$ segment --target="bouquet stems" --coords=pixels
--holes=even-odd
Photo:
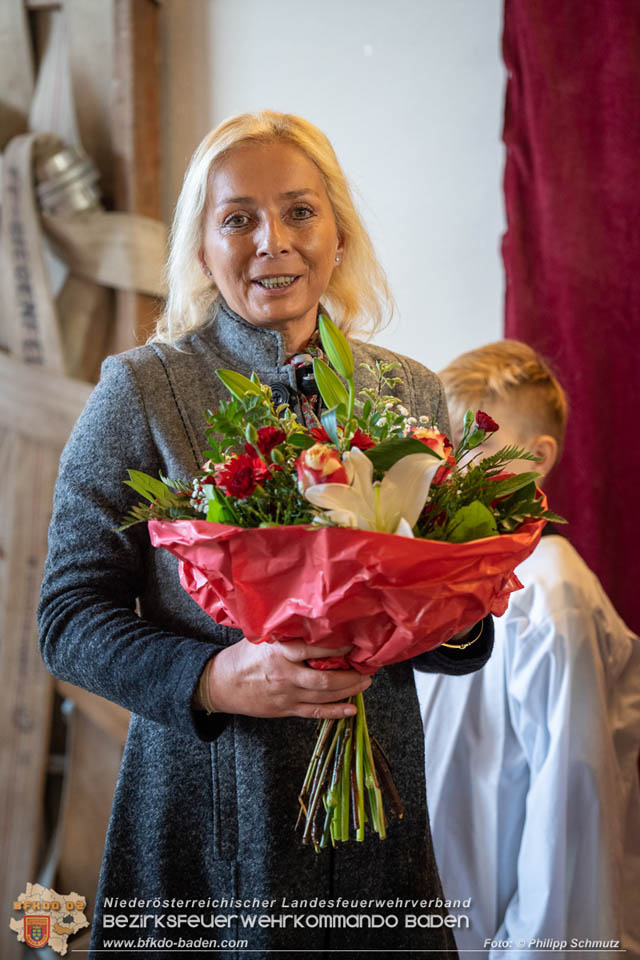
[[[317,853],[330,843],[334,846],[339,842],[348,842],[352,828],[357,842],[365,841],[365,824],[383,840],[386,836],[386,818],[380,782],[387,792],[392,817],[402,819],[404,809],[393,781],[388,763],[375,739],[370,738],[366,717],[363,695],[359,694],[347,701],[356,705],[356,715],[338,720],[322,720],[318,736],[299,796],[300,810],[296,826],[303,824],[302,844],[312,844]]]

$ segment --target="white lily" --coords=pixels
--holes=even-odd
[[[314,484],[305,491],[306,498],[315,505],[327,511],[326,517],[338,525],[397,534],[413,537],[412,530],[425,504],[432,479],[442,462],[427,454],[410,454],[397,461],[386,473],[381,481],[373,483],[373,465],[367,456],[356,447],[342,456],[348,475],[354,475],[350,485],[337,483]]]

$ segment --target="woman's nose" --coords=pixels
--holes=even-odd
[[[257,239],[257,247],[256,251],[258,255],[275,257],[290,251],[290,245],[287,228],[280,217],[274,216],[272,217],[265,217],[261,224]]]

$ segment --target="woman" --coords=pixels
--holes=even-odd
[[[305,666],[306,657],[324,655],[301,642],[253,646],[232,630],[215,625],[180,587],[174,558],[151,547],[145,527],[115,530],[132,501],[123,482],[128,467],[185,478],[197,471],[205,444],[203,414],[226,395],[214,372],[217,367],[233,368],[273,384],[300,417],[299,367],[287,361],[313,341],[320,300],[348,334],[366,319],[374,328],[388,299],[385,282],[330,144],[321,132],[299,117],[268,112],[229,119],[206,137],[192,160],[177,207],[169,267],[170,297],[153,343],[105,361],[101,379],[75,429],[61,460],[40,613],[43,658],[52,673],[126,706],[132,717],[106,843],[92,936],[94,949],[141,926],[114,927],[113,913],[148,916],[143,935],[154,938],[246,939],[250,950],[454,949],[448,928],[422,929],[405,924],[405,914],[443,914],[442,907],[416,903],[442,896],[426,817],[422,730],[410,663],[384,669],[371,681],[352,671],[319,672]],[[407,810],[403,821],[391,825],[386,842],[351,843],[317,855],[293,833],[299,786],[316,732],[309,718],[340,717],[354,711],[343,699],[368,687],[367,707],[370,723],[391,761]],[[372,382],[360,363],[398,359],[403,379],[398,394],[413,413],[431,415],[447,430],[446,404],[438,378],[414,361],[353,341],[360,388]],[[420,658],[423,669],[459,673],[477,669],[488,658],[492,637],[490,620],[477,640],[465,649],[440,649]],[[369,928],[371,914],[383,917],[383,927]],[[342,916],[364,915],[360,928]]]

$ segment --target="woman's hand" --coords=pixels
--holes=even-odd
[[[318,670],[305,664],[306,659],[340,656],[349,652],[351,646],[332,649],[309,646],[302,640],[255,644],[244,639],[213,656],[207,667],[208,692],[211,706],[218,712],[259,717],[276,717],[295,716],[313,718],[341,718],[356,713],[355,705],[338,702],[369,688],[372,679],[353,670]]]

